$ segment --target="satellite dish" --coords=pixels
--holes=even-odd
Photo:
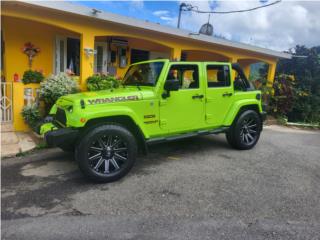
[[[212,36],[213,34],[213,26],[209,23],[210,19],[210,15],[209,13],[208,21],[207,23],[202,25],[199,31],[200,34],[209,35],[207,36]]]
[[[202,25],[199,31],[200,34],[209,35],[207,36],[212,36],[213,34],[213,26],[209,23],[205,23],[207,24]]]

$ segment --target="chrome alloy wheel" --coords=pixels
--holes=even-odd
[[[114,135],[103,135],[94,140],[90,146],[88,150],[88,159],[90,168],[94,171],[100,174],[107,176],[117,172],[121,170],[125,165],[128,158],[128,150],[126,142],[118,136]]]
[[[240,138],[243,143],[247,145],[249,145],[256,141],[256,140],[258,136],[258,125],[255,119],[250,117],[245,119],[244,118],[240,131]]]

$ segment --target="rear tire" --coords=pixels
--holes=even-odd
[[[259,140],[262,127],[262,123],[261,119],[259,115],[256,111],[250,110],[245,110],[239,115],[226,134],[227,141],[232,147],[241,150],[247,150],[253,148]]]
[[[121,125],[113,124],[108,124],[106,125],[102,125],[92,129],[86,134],[77,147],[75,155],[79,165],[79,167],[83,174],[92,180],[98,182],[110,182],[118,180],[127,174],[135,163],[137,152],[137,143],[135,138],[130,131]]]

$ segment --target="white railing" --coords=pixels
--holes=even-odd
[[[13,86],[11,82],[1,82],[0,102],[1,112],[0,118],[0,122],[12,122],[13,110],[12,101],[13,103]]]

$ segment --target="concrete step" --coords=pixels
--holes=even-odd
[[[1,123],[1,132],[12,132],[14,131],[13,124],[11,123]]]
[[[1,157],[9,157],[14,156],[19,153],[22,152],[26,152],[36,148],[36,140],[32,138],[32,137],[31,133],[19,132],[3,132],[5,133],[1,133]]]
[[[29,151],[35,148],[36,146],[36,144],[34,140],[32,139],[31,134],[32,133],[28,133],[18,132],[17,135],[19,139],[19,144],[21,152],[24,152]]]
[[[1,135],[1,144],[2,146],[12,144],[17,144],[19,142],[19,138],[17,136],[15,132],[2,132]]]
[[[4,145],[1,146],[1,155],[2,159],[4,157],[9,157],[14,156],[20,152],[20,147],[18,143],[14,144]]]

